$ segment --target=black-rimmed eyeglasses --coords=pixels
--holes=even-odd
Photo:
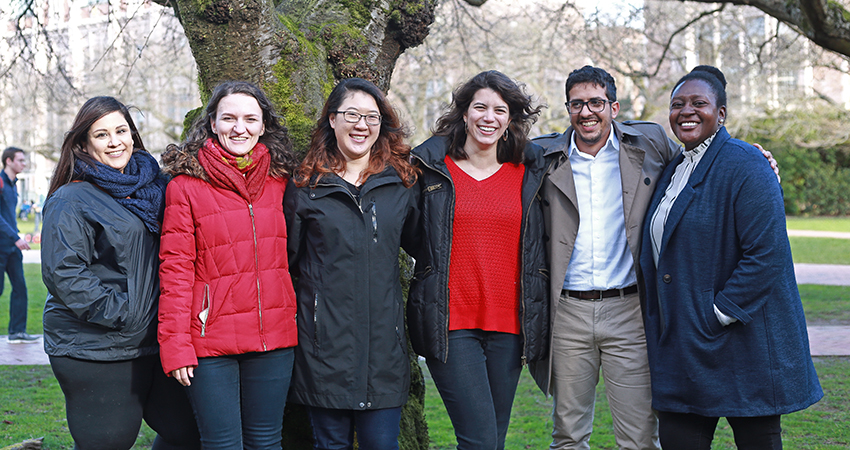
[[[604,110],[606,103],[614,103],[611,101],[603,99],[594,98],[587,101],[574,100],[566,103],[565,104],[570,114],[578,114],[581,112],[585,105],[587,105],[589,112],[598,113]]]
[[[367,125],[374,126],[380,125],[382,120],[382,116],[375,114],[360,114],[354,111],[332,111],[333,113],[342,114],[345,121],[349,123],[358,123],[362,117],[364,118]]]

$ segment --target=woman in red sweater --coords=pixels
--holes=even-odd
[[[408,325],[414,350],[424,357],[454,426],[459,449],[503,450],[512,404],[522,365],[545,357],[548,340],[548,278],[543,237],[543,212],[538,193],[545,170],[541,148],[528,142],[527,133],[540,110],[515,82],[500,72],[490,71],[477,75],[454,91],[450,110],[438,120],[434,136],[412,151],[423,172],[418,182],[421,190],[422,244],[415,252],[416,268],[408,302]]]
[[[167,186],[160,255],[161,292],[158,335],[163,369],[187,388],[205,449],[280,449],[283,412],[290,381],[297,335],[295,297],[285,253],[287,233],[282,207],[285,186],[296,162],[286,130],[277,120],[269,100],[258,87],[247,82],[229,81],[216,87],[202,117],[195,122],[184,145],[170,145],[162,157],[165,172],[175,177]]]

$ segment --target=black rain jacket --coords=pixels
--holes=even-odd
[[[83,181],[66,184],[50,196],[44,206],[41,251],[43,281],[48,290],[43,319],[45,352],[52,356],[64,356],[93,361],[119,361],[158,353],[157,333],[157,310],[159,295],[159,235],[149,232],[138,217],[93,184]]]
[[[417,190],[405,187],[393,167],[387,167],[383,172],[370,176],[361,186],[358,199],[348,191],[343,180],[335,175],[324,175],[317,184],[313,181],[299,189],[291,182],[285,193],[284,209],[287,222],[290,271],[296,278],[298,341],[290,393],[291,402],[330,409],[365,410],[399,407],[406,402],[410,384],[410,369],[404,325],[404,308],[398,261],[401,246],[410,248],[417,223]]]

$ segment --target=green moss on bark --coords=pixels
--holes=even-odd
[[[340,0],[339,3],[350,13],[350,25],[360,28],[364,28],[371,20],[371,11],[374,9],[376,1],[372,0]]]
[[[181,142],[186,140],[189,131],[197,118],[203,114],[204,106],[199,107],[188,111],[186,114],[183,121],[183,127],[180,138]]]

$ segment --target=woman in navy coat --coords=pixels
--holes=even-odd
[[[671,128],[686,149],[663,174],[646,215],[640,265],[645,280],[644,315],[652,382],[653,407],[659,412],[660,440],[664,449],[709,449],[719,417],[726,417],[733,429],[738,448],[781,449],[780,415],[809,407],[823,396],[811,359],[804,315],[796,283],[786,228],[782,195],[776,176],[755,147],[730,137],[723,124],[726,117],[725,79],[719,69],[701,65],[680,80],[672,92],[669,117]]]

